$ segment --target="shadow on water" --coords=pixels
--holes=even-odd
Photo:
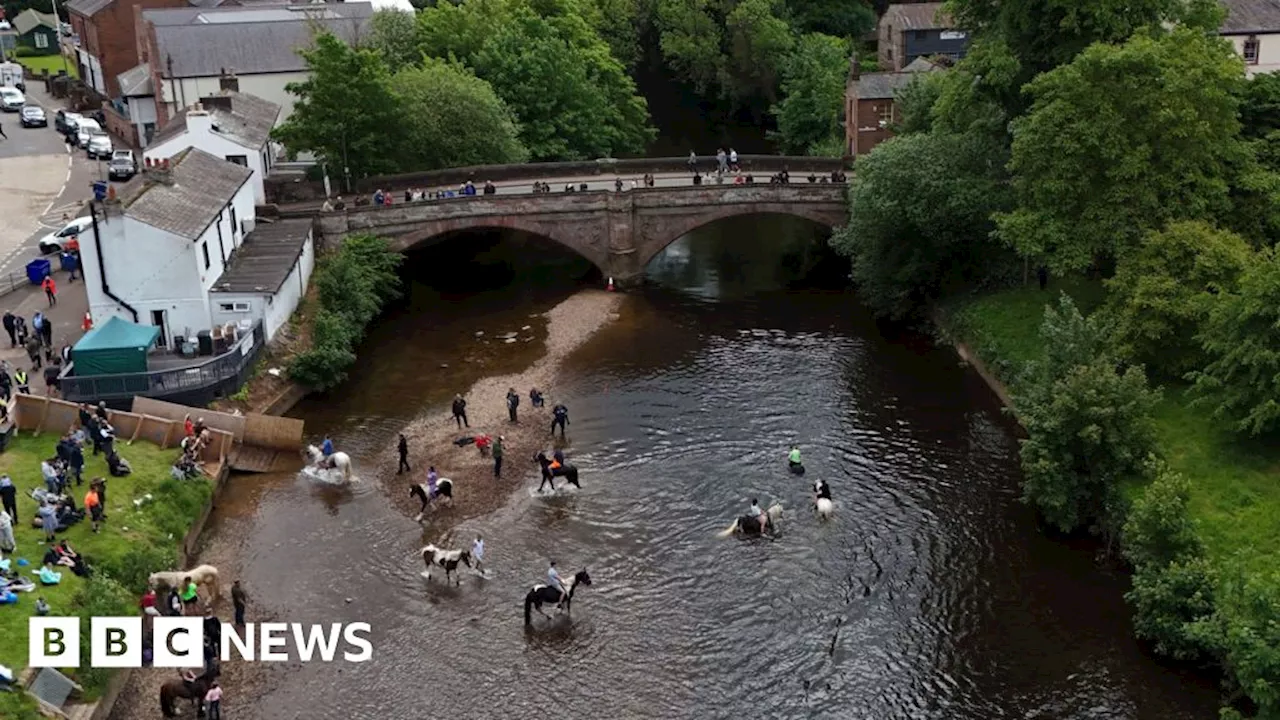
[[[243,546],[251,594],[306,621],[364,620],[373,624],[374,661],[360,665],[310,665],[283,675],[239,717],[373,718],[447,715],[481,719],[548,711],[567,718],[853,718],[1199,720],[1213,714],[1217,697],[1211,685],[1155,664],[1133,642],[1122,597],[1124,578],[1097,571],[1090,548],[1073,548],[1042,536],[1018,496],[1017,442],[1000,410],[949,352],[924,343],[887,341],[842,282],[846,268],[827,254],[824,231],[807,223],[766,216],[716,223],[676,242],[649,266],[649,284],[631,298],[620,318],[574,355],[561,378],[573,412],[567,451],[583,472],[583,491],[545,502],[518,491],[499,510],[451,529],[452,543],[484,533],[489,580],[466,576],[459,588],[427,587],[414,551],[433,536],[396,511],[378,487],[332,504],[297,482],[281,481],[259,494],[258,515],[227,526]],[[449,394],[482,374],[520,368],[533,357],[520,343],[487,345],[473,333],[544,333],[529,317],[592,278],[536,242],[506,236],[431,245],[405,265],[413,290],[372,332],[352,382],[297,409],[312,434],[327,432],[362,465],[389,451],[398,428],[420,412],[443,412]],[[523,626],[521,600],[551,557],[566,573],[587,566],[595,583],[575,594],[572,617]],[[770,543],[714,537],[753,497],[787,506],[782,536]],[[808,483],[819,476],[832,484],[837,512],[822,525],[811,516]],[[786,447],[800,443],[809,473],[800,480],[785,471]]]

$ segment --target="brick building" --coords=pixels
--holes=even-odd
[[[900,72],[860,73],[857,58],[851,60],[849,76],[846,89],[846,154],[854,156],[865,154],[877,145],[893,136],[891,126],[899,120],[896,97],[919,73],[940,71],[947,68],[941,61],[918,58]]]
[[[117,76],[138,65],[137,46],[135,32],[135,8],[171,8],[187,6],[186,0],[70,0],[66,5],[73,34],[80,38],[76,59],[80,74],[85,83],[105,97],[115,98],[120,92]]]

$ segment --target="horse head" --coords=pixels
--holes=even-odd
[[[582,570],[575,574],[574,579],[574,584],[580,584],[590,586],[592,582],[591,578],[585,566]]]
[[[534,461],[538,463],[544,467],[544,468],[550,464],[550,461],[547,457],[545,451],[539,451],[534,457]]]

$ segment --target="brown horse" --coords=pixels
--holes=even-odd
[[[165,682],[161,687],[159,699],[163,715],[168,718],[176,717],[177,713],[174,704],[175,699],[182,698],[191,700],[196,712],[196,717],[201,718],[205,717],[203,699],[211,684],[219,674],[215,664],[211,663],[204,673],[198,677],[189,684],[181,679]]]

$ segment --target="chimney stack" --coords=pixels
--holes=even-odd
[[[143,171],[144,176],[150,181],[166,184],[172,184],[172,179],[169,159],[156,160],[147,157]]]
[[[220,90],[225,91],[239,92],[239,88],[238,79],[235,74],[234,68],[228,69],[223,69],[219,80]]]

